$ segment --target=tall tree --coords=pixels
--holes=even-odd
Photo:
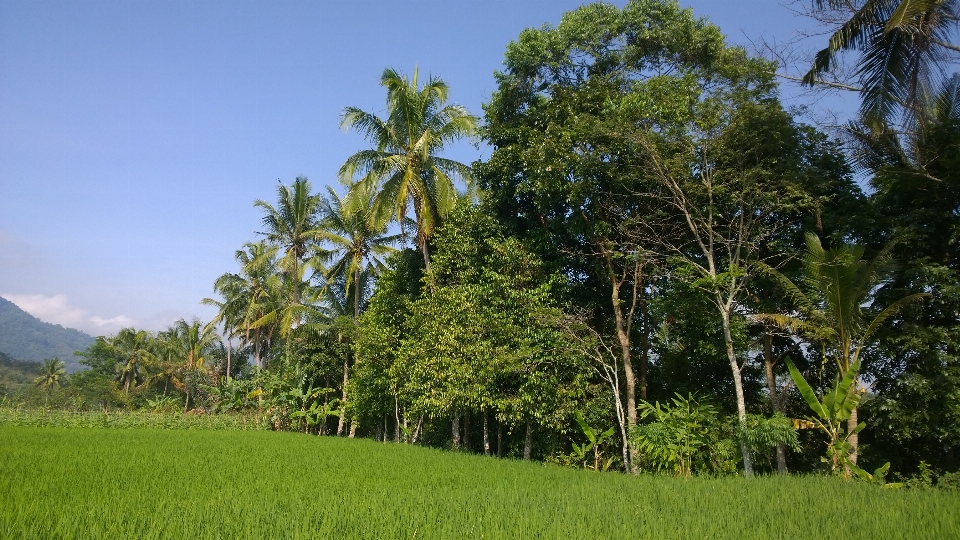
[[[352,288],[353,321],[359,319],[362,303],[362,289],[366,280],[362,278],[365,271],[369,277],[378,274],[384,267],[383,258],[396,250],[391,246],[399,239],[398,235],[388,234],[386,220],[372,210],[375,197],[372,184],[354,187],[346,201],[328,186],[328,197],[322,198],[321,211],[322,237],[325,243],[332,246],[321,255],[327,262],[326,287],[328,291],[337,290],[330,287],[335,280],[343,280],[345,295],[349,297]],[[343,357],[342,403],[346,404],[349,375],[349,356]],[[341,414],[336,434],[341,435],[345,425],[346,416]]]
[[[478,169],[482,187],[488,188],[501,218],[542,251],[544,257],[575,278],[572,297],[594,311],[597,330],[616,336],[623,369],[626,418],[631,428],[637,421],[635,357],[639,352],[641,369],[653,322],[646,308],[653,290],[651,273],[661,273],[669,256],[674,278],[685,272],[693,284],[708,294],[718,316],[732,374],[739,417],[745,418],[746,408],[731,328],[744,292],[750,260],[755,259],[764,239],[774,235],[780,214],[809,198],[798,181],[804,160],[795,157],[797,128],[777,104],[770,65],[726,44],[719,29],[668,0],[634,0],[622,8],[596,3],[566,14],[556,29],[527,30],[507,50],[506,71],[498,75],[499,88],[488,106],[485,132],[495,149],[489,161]],[[743,446],[745,469],[751,470],[747,446]]]
[[[419,86],[417,68],[410,80],[393,69],[385,69],[380,82],[387,90],[387,119],[382,118],[354,107],[344,109],[341,125],[344,129],[356,129],[376,147],[358,152],[347,159],[339,171],[341,179],[351,184],[358,175],[356,185],[368,190],[371,184],[379,187],[374,202],[374,212],[380,216],[394,216],[403,224],[410,205],[414,213],[417,226],[416,243],[428,268],[430,263],[429,242],[435,228],[454,206],[458,194],[453,181],[459,178],[468,183],[474,178],[469,166],[437,155],[448,145],[464,137],[472,137],[476,130],[477,120],[463,106],[447,104],[449,89],[443,80],[431,76],[423,87]]]
[[[301,176],[296,178],[291,186],[280,185],[277,189],[278,200],[276,207],[263,200],[255,201],[254,206],[261,208],[265,212],[262,220],[265,230],[259,233],[268,241],[283,250],[283,255],[278,262],[278,267],[290,283],[291,302],[295,304],[300,302],[304,263],[322,236],[322,229],[320,225],[320,212],[321,196],[311,193],[311,186],[307,178]]]

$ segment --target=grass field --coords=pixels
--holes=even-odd
[[[680,479],[602,474],[359,440],[314,437],[291,433],[187,430],[6,427],[0,427],[0,538],[564,538],[787,538],[960,538],[960,495],[933,490],[891,490],[860,483],[844,483],[828,478]]]

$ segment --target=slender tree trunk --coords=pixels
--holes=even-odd
[[[639,359],[640,363],[640,391],[642,400],[647,400],[647,373],[650,344],[650,336],[649,313],[646,298],[640,300],[641,317],[643,327],[641,339],[641,354]]]
[[[227,339],[228,344],[227,349],[227,360],[226,379],[229,384],[230,380],[231,366],[231,362],[232,340],[228,334],[228,341]]]
[[[452,417],[452,449],[456,451],[460,449],[461,445],[460,421],[459,417],[456,413]]]
[[[375,437],[376,442],[381,442],[383,437],[384,430],[383,429],[383,424],[382,424],[378,422]]]
[[[488,414],[486,409],[484,409],[483,414],[483,440],[484,456],[490,456],[490,446],[488,424]]]
[[[763,344],[764,363],[767,383],[772,413],[780,412],[780,400],[777,391],[774,369],[775,360],[772,346],[773,336],[768,325],[764,325]],[[776,449],[776,453],[778,473],[781,475],[787,474],[786,459],[786,448],[784,443],[778,441]]]
[[[856,428],[858,424],[858,412],[856,406],[851,410],[851,415],[847,423],[847,433],[852,433],[847,440],[851,446],[851,450],[849,456],[850,461],[853,465],[857,465],[858,453],[858,433],[854,433],[853,432]]]
[[[523,456],[523,460],[528,461],[531,459],[532,448],[533,430],[533,426],[532,421],[528,419],[526,425],[526,429],[524,443]]]
[[[626,280],[627,270],[624,270],[622,275],[616,271],[609,251],[604,251],[604,257],[611,284],[611,299],[615,322],[616,335],[620,349],[621,360],[623,364],[625,389],[626,407],[627,433],[633,430],[637,423],[636,386],[635,374],[632,363],[631,352],[631,326],[632,318],[637,302],[637,279],[640,273],[639,266],[635,266],[633,272],[634,282],[628,315],[624,315],[623,305],[624,301],[620,299],[620,289]],[[627,442],[630,464],[636,461],[635,450],[632,445]],[[629,471],[634,472],[632,465],[629,466]]]
[[[415,444],[421,432],[424,417],[425,416],[421,415],[418,420],[417,426],[416,427],[411,438],[411,444]]]
[[[469,452],[471,448],[470,434],[471,430],[471,421],[470,414],[469,410],[464,413],[463,428],[463,434],[462,436],[464,449]]]
[[[429,253],[428,246],[428,239],[422,231],[418,231],[417,240],[422,253],[425,265],[425,273],[429,273],[431,261],[431,257]],[[418,212],[418,223],[420,220]]]
[[[735,355],[731,332],[730,313],[729,309],[720,309],[721,313],[726,352],[730,363],[734,381],[739,422],[745,423],[746,419],[746,415],[745,398],[742,385],[741,370]],[[750,478],[753,474],[752,457],[749,448],[745,441],[741,441],[741,448],[744,465],[744,475]]]
[[[338,421],[338,425],[336,435],[341,436],[345,427],[346,421],[345,415],[347,400],[347,388],[349,364],[348,365],[349,356],[345,354],[343,363],[342,398],[342,403],[341,405],[342,411]]]
[[[503,447],[502,424],[498,420],[497,433],[497,457],[502,459],[503,451]]]
[[[395,401],[395,438],[394,440],[397,444],[401,442],[401,424],[399,410],[399,404],[397,394],[394,395]]]
[[[357,429],[359,423],[357,419],[353,419],[350,423],[349,433],[348,437],[351,438],[355,438],[356,429]]]

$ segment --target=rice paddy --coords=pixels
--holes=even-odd
[[[690,479],[604,474],[391,444],[277,432],[31,427],[0,426],[0,538],[287,538],[764,538],[960,538],[960,495],[936,490],[898,490],[820,477]]]

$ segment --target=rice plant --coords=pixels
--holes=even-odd
[[[288,433],[194,430],[0,427],[0,538],[452,538],[785,538],[826,537],[841,529],[848,538],[960,538],[960,496],[937,490],[895,490],[823,477],[705,478],[635,477],[449,453],[418,447]]]

